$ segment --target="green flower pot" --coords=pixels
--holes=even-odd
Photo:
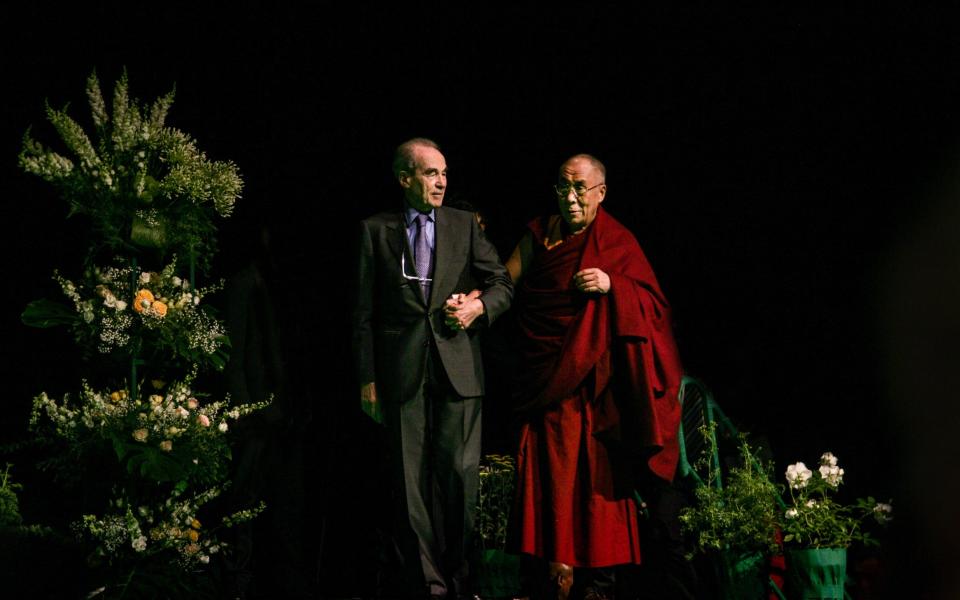
[[[481,550],[476,565],[476,584],[478,594],[483,598],[511,598],[520,593],[520,557],[497,549]]]
[[[761,553],[744,554],[724,552],[719,555],[721,570],[720,576],[721,584],[721,597],[725,600],[763,600],[768,597],[767,576],[765,569],[766,563]]]
[[[786,567],[785,581],[787,597],[793,600],[822,599],[843,600],[846,575],[846,549],[825,548],[800,550],[790,549],[785,551]]]

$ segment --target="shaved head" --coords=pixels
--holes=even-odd
[[[586,162],[599,172],[599,182],[605,182],[606,168],[600,160],[590,154],[580,153],[568,158],[561,166],[561,172],[563,168],[569,164],[575,162]]]

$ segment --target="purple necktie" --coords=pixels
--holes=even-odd
[[[423,280],[430,278],[432,274],[433,259],[426,233],[426,226],[428,219],[428,215],[424,214],[418,214],[417,219],[417,228],[415,240],[415,262],[418,275],[421,279],[420,283],[425,301],[429,302],[431,287],[431,282]]]

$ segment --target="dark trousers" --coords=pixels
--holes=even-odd
[[[399,541],[408,569],[418,562],[422,576],[421,585],[425,584],[430,595],[467,594],[469,586],[469,568],[466,560],[473,540],[476,505],[479,483],[479,462],[481,447],[481,397],[462,398],[453,391],[438,355],[434,350],[428,353],[425,382],[417,394],[394,407],[387,407],[387,421],[396,462],[393,472],[403,478],[395,480],[406,511],[400,511],[398,532],[409,539]]]

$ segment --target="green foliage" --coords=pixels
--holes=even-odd
[[[777,511],[778,491],[770,476],[771,468],[761,460],[757,453],[742,436],[740,443],[740,465],[731,468],[720,486],[713,484],[720,479],[711,458],[716,449],[715,423],[699,428],[706,442],[704,453],[698,460],[698,467],[707,469],[709,485],[699,485],[695,491],[696,502],[694,506],[683,509],[680,516],[682,532],[694,536],[694,546],[699,552],[716,551],[727,551],[737,554],[760,552],[771,554],[776,552]]]
[[[48,328],[65,325],[70,326],[74,325],[82,318],[63,304],[46,299],[39,299],[28,304],[21,317],[23,323],[28,326],[40,328]]]
[[[505,549],[509,517],[514,495],[515,477],[515,465],[512,457],[492,454],[484,456],[479,468],[480,483],[476,527],[482,549]]]
[[[174,98],[173,91],[155,100],[149,109],[130,98],[126,72],[115,84],[111,115],[103,98],[98,78],[94,72],[87,80],[86,93],[94,126],[93,140],[66,111],[46,106],[47,119],[58,134],[67,151],[65,155],[45,147],[33,138],[30,131],[25,134],[19,160],[21,168],[55,185],[69,205],[71,213],[89,216],[97,242],[94,252],[101,248],[125,254],[145,247],[178,254],[184,261],[193,256],[200,268],[207,269],[215,249],[213,214],[228,217],[244,185],[234,163],[211,161],[187,134],[165,125],[165,119]]]
[[[22,486],[11,481],[9,472],[12,465],[8,463],[4,471],[0,476],[0,527],[9,527],[20,526],[22,519],[19,510],[18,498],[16,493]]]

